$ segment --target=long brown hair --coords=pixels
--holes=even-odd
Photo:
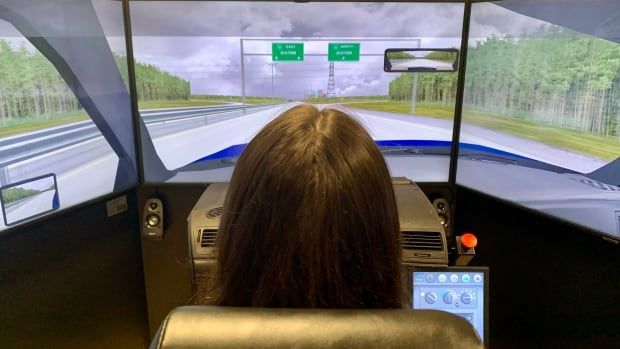
[[[364,128],[344,112],[333,109],[318,110],[311,105],[298,105],[288,110],[265,126],[248,145],[239,159],[230,183],[217,240],[219,291],[215,302],[220,305],[278,307],[381,308],[400,308],[400,248],[398,215],[389,173],[382,155]]]

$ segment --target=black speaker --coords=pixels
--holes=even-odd
[[[449,242],[452,238],[451,213],[451,209],[449,203],[445,198],[440,197],[433,200],[433,205],[437,213],[439,219],[444,228],[448,240]]]
[[[142,218],[142,232],[144,237],[148,239],[159,240],[163,239],[164,223],[164,210],[163,205],[161,200],[157,198],[149,198],[144,207]]]

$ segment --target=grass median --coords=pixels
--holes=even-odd
[[[581,153],[586,155],[608,161],[614,160],[620,156],[620,140],[616,137],[603,136],[591,134],[507,116],[466,109],[463,112],[463,122],[542,143],[559,148]],[[374,101],[373,102],[353,103],[344,105],[349,108],[381,111],[402,114],[410,114],[410,104],[406,102]],[[452,119],[454,114],[454,108],[438,105],[418,104],[415,115],[446,119]]]
[[[207,95],[193,95],[191,100],[198,101],[215,101],[221,103],[241,103],[243,99],[241,96],[229,96]],[[261,104],[278,103],[282,103],[287,100],[281,98],[259,97],[253,97],[245,97],[245,103],[252,104]]]
[[[73,123],[90,119],[84,111],[76,111],[67,113],[39,116],[29,117],[17,119],[0,121],[0,138],[46,129],[54,127]]]

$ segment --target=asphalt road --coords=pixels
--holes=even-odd
[[[403,59],[401,60],[389,60],[392,65],[392,70],[401,71],[406,71],[411,68],[434,69],[438,71],[451,71],[455,69],[451,64],[444,62],[435,60],[425,59]]]

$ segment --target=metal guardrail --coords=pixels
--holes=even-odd
[[[89,120],[33,132],[22,135],[0,139],[0,168],[67,147],[94,139],[102,136],[93,122]],[[139,112],[147,126],[160,123],[206,117],[212,115],[271,106],[279,103],[271,104],[249,105],[232,105],[212,106],[201,108],[183,108],[148,110]]]

